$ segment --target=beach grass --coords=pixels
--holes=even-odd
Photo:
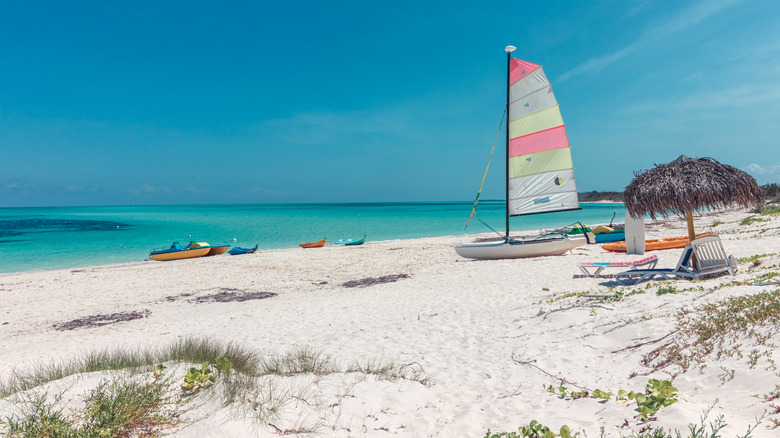
[[[253,419],[258,425],[272,427],[284,434],[311,434],[323,426],[318,421],[300,420],[291,424],[284,416],[290,406],[303,403],[314,410],[332,409],[350,394],[355,385],[370,375],[379,380],[410,380],[426,385],[430,382],[418,364],[399,365],[394,361],[382,359],[355,360],[352,365],[309,347],[304,347],[268,357],[262,357],[256,352],[237,344],[206,338],[185,337],[178,341],[158,349],[117,349],[93,351],[60,364],[38,365],[29,373],[16,371],[0,385],[0,397],[16,407],[16,412],[0,418],[0,431],[12,436],[158,436],[182,423],[191,401],[198,399],[201,404],[212,401],[223,407],[229,406],[236,417]],[[47,383],[83,373],[125,370],[102,382],[84,397],[84,409],[76,412],[63,410],[61,393],[50,398],[45,390],[33,390]],[[337,390],[328,406],[322,406],[318,398],[322,396],[321,379],[332,374],[354,377]],[[168,370],[178,364],[201,364],[190,369],[181,385]]]
[[[652,351],[644,357],[645,364],[658,371],[674,364],[684,372],[694,365],[705,362],[709,355],[714,354],[718,357],[741,355],[740,345],[736,340],[746,337],[761,349],[768,350],[775,347],[767,342],[772,332],[780,323],[780,290],[758,292],[752,295],[736,296],[710,303],[703,304],[693,309],[683,309],[677,314],[676,333],[673,342]],[[750,353],[753,357],[764,356],[772,368],[776,367],[770,356],[757,350]]]
[[[37,364],[31,372],[12,371],[9,377],[0,382],[0,399],[15,393],[37,387],[46,383],[77,374],[104,371],[132,369],[141,369],[163,363],[170,362],[199,364],[205,362],[213,363],[218,357],[229,357],[235,370],[240,373],[253,374],[257,372],[260,358],[257,353],[238,344],[230,342],[224,342],[207,338],[184,337],[170,345],[156,349],[122,348],[95,350],[61,363]]]
[[[9,437],[120,437],[143,436],[147,437],[160,436],[164,430],[170,429],[182,423],[182,416],[186,409],[186,401],[171,394],[172,381],[168,378],[150,380],[139,376],[134,377],[104,379],[84,397],[84,407],[76,413],[65,412],[61,405],[62,394],[55,395],[54,400],[49,400],[46,393],[34,393],[15,402],[20,408],[20,413],[0,419],[0,426]]]

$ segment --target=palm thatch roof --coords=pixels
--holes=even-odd
[[[754,178],[737,168],[723,164],[711,158],[691,158],[683,156],[669,163],[658,165],[652,169],[635,173],[635,177],[624,191],[625,208],[633,217],[643,217],[647,212],[654,221],[657,216],[667,216],[673,214],[685,215],[689,211],[693,211],[704,208],[711,209],[723,208],[733,205],[744,207],[756,206],[763,202],[759,188]]]

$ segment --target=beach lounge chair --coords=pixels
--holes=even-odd
[[[636,269],[642,266],[647,266],[647,269],[651,269],[655,267],[657,263],[657,256],[654,255],[646,258],[630,262],[603,262],[581,263],[577,265],[582,274],[574,275],[574,278],[583,278],[587,277],[598,278],[611,278],[615,276],[614,274],[601,274],[607,268],[623,268]]]
[[[697,238],[685,247],[676,267],[672,269],[635,269],[616,274],[615,279],[622,285],[632,285],[659,276],[667,280],[673,279],[670,277],[697,279],[710,274],[728,271],[732,276],[736,274],[736,262],[732,256],[726,254],[719,236],[711,235]],[[692,262],[692,259],[695,254],[697,260],[695,268]]]

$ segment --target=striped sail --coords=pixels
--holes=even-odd
[[[508,146],[509,166],[509,183],[508,204],[509,214],[513,216],[570,210],[579,208],[570,148],[563,120],[551,86],[541,66],[516,59],[511,59],[510,70],[509,111],[509,142]]]

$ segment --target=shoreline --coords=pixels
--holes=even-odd
[[[234,243],[244,247],[259,244],[261,250],[298,248],[299,242],[316,241],[327,235],[330,242],[343,238],[358,238],[366,234],[369,241],[461,235],[473,203],[415,203],[400,208],[383,204],[336,206],[317,208],[292,204],[287,208],[278,209],[262,205],[248,209],[207,206],[201,208],[185,207],[154,209],[124,207],[114,211],[98,208],[38,209],[34,212],[12,211],[0,214],[0,222],[6,221],[11,235],[0,240],[0,273],[11,273],[74,268],[143,261],[152,248],[168,247],[172,241],[186,242],[193,239],[214,244]],[[541,228],[553,229],[579,222],[589,223],[608,221],[615,211],[622,216],[623,206],[616,204],[583,204],[581,211],[566,212],[559,215],[512,220],[512,228],[525,234]],[[505,216],[490,204],[479,215],[491,226],[502,224]],[[489,228],[483,226],[475,219],[466,231],[466,235],[489,233]],[[116,228],[120,222],[130,226]]]
[[[347,372],[304,383],[305,377],[278,378],[285,387],[305,384],[330,402],[320,406],[314,397],[286,405],[286,416],[274,424],[283,430],[316,418],[325,426],[315,434],[327,437],[376,436],[483,436],[489,427],[493,432],[512,431],[534,419],[556,430],[562,425],[599,437],[599,426],[606,426],[606,436],[627,435],[644,427],[630,403],[559,397],[544,390],[547,385],[606,390],[641,390],[650,378],[672,381],[679,390],[679,402],[660,411],[652,426],[684,430],[714,403],[710,420],[723,413],[728,424],[723,436],[742,433],[768,405],[752,395],[769,391],[780,381],[763,358],[755,368],[746,359],[753,346],[745,345],[744,357],[707,358],[707,366],[686,371],[647,368],[642,358],[674,336],[675,316],[682,309],[774,288],[731,284],[756,277],[780,261],[780,216],[766,216],[762,222],[742,227],[738,222],[752,214],[742,211],[700,213],[695,219],[697,230],[720,233],[725,250],[739,259],[767,253],[763,266],[742,262],[737,277],[720,276],[699,281],[646,282],[637,287],[620,287],[608,279],[575,277],[578,262],[635,260],[646,256],[608,253],[596,245],[577,248],[563,256],[478,262],[460,258],[451,247],[480,235],[454,236],[370,242],[359,246],[268,250],[248,255],[199,258],[166,263],[132,263],[0,275],[0,296],[6,304],[0,318],[0,332],[5,344],[0,380],[40,364],[61,363],[90,351],[118,348],[159,348],[188,336],[238,343],[268,356],[309,348],[348,363],[394,357],[399,364],[415,364],[429,376],[430,384],[406,380],[382,380]],[[231,416],[230,409],[204,401],[201,420],[173,436],[276,436],[267,426]],[[646,224],[648,239],[686,234],[684,219],[672,218]],[[69,386],[74,396],[94,384],[97,375],[66,379],[56,388]],[[658,267],[674,267],[681,250],[652,251],[659,258]],[[131,315],[102,325],[87,324],[100,315]],[[622,291],[622,299],[604,301],[585,297],[587,293],[613,294]],[[769,437],[778,431],[767,428],[767,422],[754,431],[755,438]],[[776,347],[763,357],[780,361]],[[0,399],[0,416],[12,409]],[[780,342],[778,333],[769,334],[768,344]],[[671,287],[680,292],[657,294],[658,289]],[[723,368],[733,370],[734,378],[723,377]],[[329,396],[334,389],[350,396]],[[73,329],[57,329],[79,320]],[[217,297],[252,298],[219,301]],[[716,219],[726,223],[712,227]]]

